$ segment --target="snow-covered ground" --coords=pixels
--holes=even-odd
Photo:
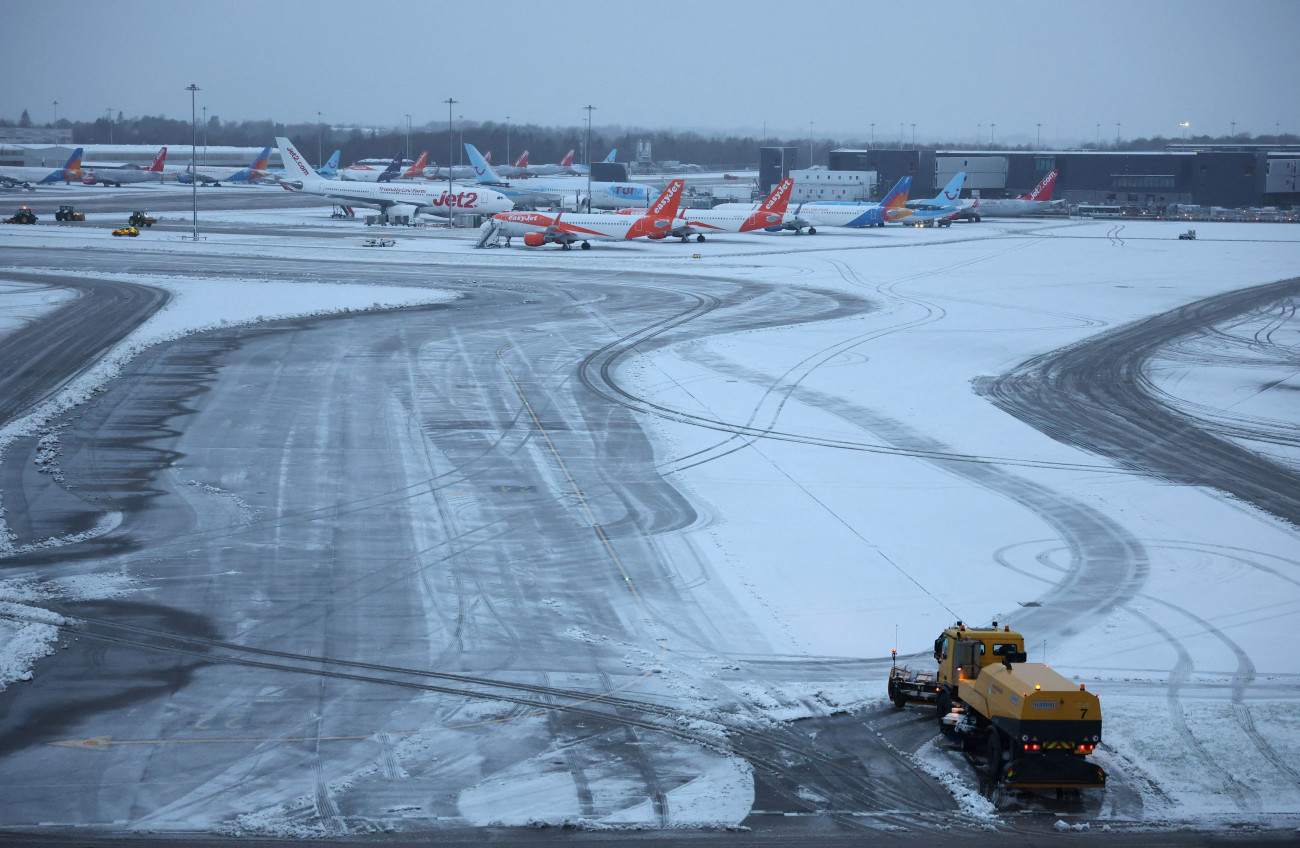
[[[1101,695],[1106,718],[1105,766],[1141,794],[1149,823],[1283,822],[1300,815],[1300,734],[1293,719],[1300,702],[1300,674],[1287,635],[1300,623],[1300,530],[1213,491],[1167,485],[1061,444],[996,408],[972,390],[972,381],[1103,331],[1220,292],[1292,277],[1300,266],[1300,227],[1201,223],[1196,242],[1178,242],[1175,223],[989,221],[942,230],[823,231],[814,237],[762,235],[712,239],[706,244],[597,243],[592,251],[473,250],[471,232],[389,229],[399,244],[383,250],[384,261],[619,271],[650,262],[688,283],[697,274],[852,293],[881,306],[857,317],[692,340],[627,361],[618,374],[625,387],[657,404],[731,422],[864,446],[854,450],[768,439],[746,440],[663,418],[645,418],[665,473],[713,518],[685,539],[780,658],[876,658],[921,652],[953,620],[1012,623],[1062,577],[1071,556],[1053,516],[1017,491],[1046,492],[1060,510],[1094,513],[1146,563],[1140,591],[1099,619],[1066,623],[1046,637],[1028,632],[1030,660],[1046,661]],[[284,316],[436,301],[447,294],[431,290],[178,277],[129,278],[172,291],[172,303],[51,404],[0,432],[6,441],[80,402],[140,348],[184,333]],[[102,251],[368,260],[356,222],[330,222],[327,208],[210,213],[210,221],[330,228],[357,238],[337,241],[308,236],[212,234],[197,245],[161,230],[126,240],[88,229],[0,229],[0,248],[64,244]],[[1250,363],[1225,355],[1209,365],[1187,357],[1155,364],[1151,379],[1169,396],[1216,420],[1241,415],[1267,420],[1292,441],[1241,442],[1296,466],[1295,422],[1300,420],[1295,361]],[[462,815],[479,824],[561,820],[574,801],[564,777],[526,765],[505,784],[474,786],[461,797]],[[672,790],[681,824],[740,820],[753,795],[745,763],[723,759],[707,779]],[[19,679],[56,637],[28,583],[0,583],[0,602],[28,609],[26,625],[0,625],[0,686]],[[21,305],[0,328],[2,334],[55,308],[55,296],[11,288],[0,269],[0,298]],[[960,782],[944,753],[928,747],[915,754],[922,766],[951,786],[972,816],[993,816]],[[1007,473],[995,484],[948,463],[915,457],[916,450],[986,458]],[[1261,323],[1275,344],[1296,344],[1294,311]],[[789,717],[790,700],[760,685],[750,693],[755,704],[769,691],[772,716]],[[883,698],[884,679],[845,700]],[[753,646],[738,642],[723,647],[742,656]]]

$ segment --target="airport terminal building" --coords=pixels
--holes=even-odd
[[[1159,152],[1080,151],[840,149],[830,152],[830,171],[878,172],[880,186],[889,186],[904,176],[913,176],[912,198],[933,196],[957,171],[967,172],[965,196],[1017,197],[1033,189],[1047,172],[1056,168],[1059,174],[1053,199],[1065,199],[1069,204],[1098,203],[1143,207],[1154,212],[1173,204],[1194,204],[1206,207],[1290,207],[1300,205],[1300,145],[1173,145]]]

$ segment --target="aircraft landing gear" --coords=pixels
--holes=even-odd
[[[566,250],[566,251],[571,249],[571,244],[568,242],[563,242],[561,243],[562,247],[562,250]]]
[[[702,234],[696,235],[696,243],[703,243],[706,241],[706,237]]]
[[[818,232],[817,231],[815,227],[809,227],[808,230],[808,235],[814,235]]]
[[[584,241],[581,245],[581,249],[587,250],[591,249],[591,245],[588,241]]]

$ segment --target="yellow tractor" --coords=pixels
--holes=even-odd
[[[55,215],[56,221],[85,221],[85,214],[80,212],[76,212],[72,205],[61,205]]]
[[[985,772],[993,785],[1031,789],[1076,789],[1105,787],[1105,770],[1087,759],[1101,740],[1101,709],[1097,696],[1043,664],[1027,662],[1023,636],[1007,627],[971,628],[960,622],[944,630],[933,645],[938,672],[916,672],[894,665],[889,676],[888,693],[899,710],[911,702],[932,705],[942,732],[975,756],[983,755]]]
[[[142,211],[134,211],[128,219],[128,225],[135,227],[150,227],[158,221],[158,219],[151,217]]]
[[[12,224],[35,224],[39,218],[26,206],[22,206],[14,215],[8,218],[4,219],[3,223]]]

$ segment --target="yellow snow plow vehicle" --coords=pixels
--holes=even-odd
[[[938,672],[916,672],[894,665],[889,676],[888,693],[899,710],[909,703],[931,704],[944,734],[959,741],[965,751],[982,756],[988,779],[1007,788],[1048,789],[1077,789],[1105,787],[1105,771],[1087,758],[1101,740],[1102,727],[1100,703],[1097,696],[1043,664],[1027,662],[1023,636],[1007,627],[969,628],[959,622],[943,631],[933,645]]]

